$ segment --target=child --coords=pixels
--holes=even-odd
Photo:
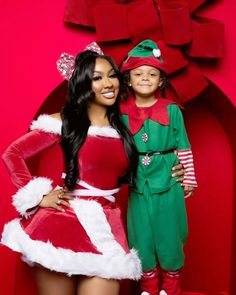
[[[192,194],[193,190],[197,186],[194,174],[193,159],[181,112],[177,105],[172,101],[162,98],[159,93],[166,82],[165,75],[166,66],[161,56],[160,51],[155,43],[151,40],[144,40],[132,49],[120,69],[130,88],[128,99],[120,105],[123,120],[129,128],[132,134],[139,153],[139,159],[136,186],[130,187],[127,222],[129,246],[137,249],[142,263],[143,273],[141,284],[142,295],[176,295],[180,294],[180,274],[184,261],[183,246],[187,236],[187,225],[184,198]],[[170,175],[171,168],[179,162],[184,165],[185,171],[183,183],[184,191],[178,181]]]

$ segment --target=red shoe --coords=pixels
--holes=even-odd
[[[161,290],[160,295],[179,295],[181,294],[180,283],[180,271],[178,270],[174,271],[162,271],[162,286]]]
[[[159,270],[157,267],[151,270],[145,271],[144,271],[140,281],[140,287],[142,292],[141,295],[159,295]]]

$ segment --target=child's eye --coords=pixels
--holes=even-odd
[[[153,77],[158,76],[156,75],[158,74],[154,73],[149,74]]]

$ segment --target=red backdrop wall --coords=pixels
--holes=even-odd
[[[235,117],[236,91],[233,78],[233,69],[235,68],[236,36],[233,32],[233,26],[235,22],[233,18],[234,5],[233,0],[218,0],[201,10],[202,15],[219,19],[225,23],[225,56],[218,63],[201,63],[201,68],[204,74],[211,82],[209,88],[196,98],[185,105],[184,115],[195,157],[196,171],[199,187],[194,196],[186,201],[189,219],[189,238],[185,248],[186,256],[186,265],[183,276],[183,289],[190,291],[200,291],[210,295],[222,294],[231,290],[232,295],[236,294],[236,289],[234,280],[236,258],[232,250],[236,245],[236,241],[233,237],[236,230],[236,205],[233,201],[235,173],[235,154],[236,150],[235,135]],[[45,99],[62,81],[56,69],[55,62],[62,50],[73,54],[82,49],[91,41],[95,40],[95,33],[66,27],[63,22],[63,16],[66,0],[57,0],[56,5],[52,2],[44,0],[33,2],[29,0],[21,1],[13,0],[9,2],[0,0],[0,20],[1,42],[0,52],[1,62],[1,138],[0,155],[8,144],[26,131],[30,122]],[[18,255],[14,254],[9,250],[0,245],[0,293],[9,295],[34,294],[30,271],[20,261]],[[11,195],[14,190],[1,161],[0,166],[1,192],[0,197],[0,232],[4,223],[14,217],[16,213],[11,205]],[[129,284],[122,288],[122,294],[129,294]]]

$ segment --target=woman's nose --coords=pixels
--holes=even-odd
[[[109,88],[113,86],[111,79],[108,77],[106,79],[105,77],[104,83],[104,87],[105,87]]]

